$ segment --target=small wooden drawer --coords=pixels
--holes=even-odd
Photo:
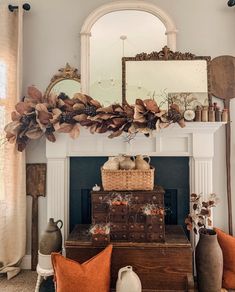
[[[129,226],[129,231],[132,232],[144,232],[145,230],[145,224],[143,223],[130,223]]]
[[[128,232],[111,232],[110,237],[112,241],[127,241],[128,239]]]
[[[158,232],[160,233],[147,233],[146,236],[146,241],[149,242],[163,242],[165,241],[165,237],[164,233]]]
[[[115,214],[120,215],[127,214],[129,212],[129,208],[128,205],[113,205],[111,206],[110,207],[110,214]]]
[[[97,213],[93,214],[92,222],[95,223],[105,223],[109,222],[109,214],[104,212],[95,212]]]
[[[145,232],[130,232],[129,235],[129,240],[133,242],[145,242],[146,240],[146,236]]]
[[[111,232],[121,232],[128,231],[128,224],[116,223],[111,223],[110,226]]]
[[[92,206],[92,211],[93,213],[100,212],[108,212],[109,208],[109,205],[106,203],[94,203]]]
[[[128,223],[129,216],[127,215],[118,215],[120,214],[116,215],[110,214],[110,221],[111,225],[113,223]]]
[[[151,224],[147,225],[146,230],[147,228],[146,232],[164,232],[164,225],[162,224]]]
[[[110,234],[92,234],[92,245],[95,246],[106,246],[110,241]]]

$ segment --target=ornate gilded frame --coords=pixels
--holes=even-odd
[[[50,83],[46,89],[45,95],[48,96],[54,86],[61,81],[68,79],[69,80],[74,80],[80,83],[81,83],[81,76],[78,72],[78,69],[76,68],[71,67],[67,62],[66,65],[66,66],[58,70],[59,73],[55,74],[51,79]]]
[[[123,57],[122,60],[122,102],[123,104],[127,103],[126,98],[126,61],[150,61],[157,60],[155,61],[181,60],[204,60],[207,62],[208,94],[208,101],[210,106],[212,104],[211,89],[211,80],[210,67],[211,57],[209,56],[197,56],[191,53],[187,52],[186,53],[176,52],[171,51],[166,45],[161,51],[157,52],[153,52],[149,54],[145,53],[142,53],[138,54],[134,57]]]

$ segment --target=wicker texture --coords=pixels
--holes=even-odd
[[[103,189],[106,191],[119,190],[153,190],[154,184],[154,174],[155,168],[152,167],[148,170],[106,170],[102,168],[101,169],[102,181]]]

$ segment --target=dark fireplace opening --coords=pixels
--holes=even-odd
[[[189,211],[189,161],[188,157],[151,157],[151,163],[155,168],[155,184],[160,185],[165,189],[165,198],[164,196],[166,210],[165,223],[171,225],[173,224],[184,225],[184,221]],[[69,210],[70,224],[70,233],[76,224],[91,224],[91,200],[90,191],[95,184],[101,185],[101,174],[100,169],[106,160],[107,162],[107,157],[72,157],[70,160],[70,206]]]

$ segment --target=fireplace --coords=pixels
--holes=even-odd
[[[205,197],[213,191],[212,183],[213,179],[214,134],[215,131],[220,128],[223,124],[218,122],[214,123],[201,123],[194,122],[190,123],[186,123],[186,127],[181,129],[176,123],[167,128],[162,130],[155,135],[149,138],[139,134],[132,140],[128,143],[123,136],[112,139],[108,139],[108,134],[91,134],[85,129],[81,129],[80,137],[74,141],[66,134],[57,134],[57,139],[55,143],[47,142],[46,146],[47,164],[47,218],[52,217],[63,220],[64,224],[63,231],[64,238],[66,239],[69,232],[70,222],[70,195],[70,173],[71,159],[81,158],[96,157],[104,158],[122,153],[133,155],[140,153],[146,154],[152,157],[172,159],[177,158],[187,158],[189,167],[188,178],[189,193],[193,192],[200,193]],[[156,178],[162,174],[157,172],[160,165],[156,166],[157,171]]]
[[[189,211],[189,161],[188,157],[151,157],[151,163],[155,168],[155,184],[161,185],[165,190],[165,199],[166,215],[165,220],[166,224],[176,225],[177,224],[184,225],[184,220]],[[107,157],[70,157],[70,178],[69,183],[70,187],[69,202],[70,200],[69,209],[69,231],[71,232],[76,224],[91,224],[91,201],[90,192],[95,183],[101,186],[101,181],[100,168],[107,159]]]

